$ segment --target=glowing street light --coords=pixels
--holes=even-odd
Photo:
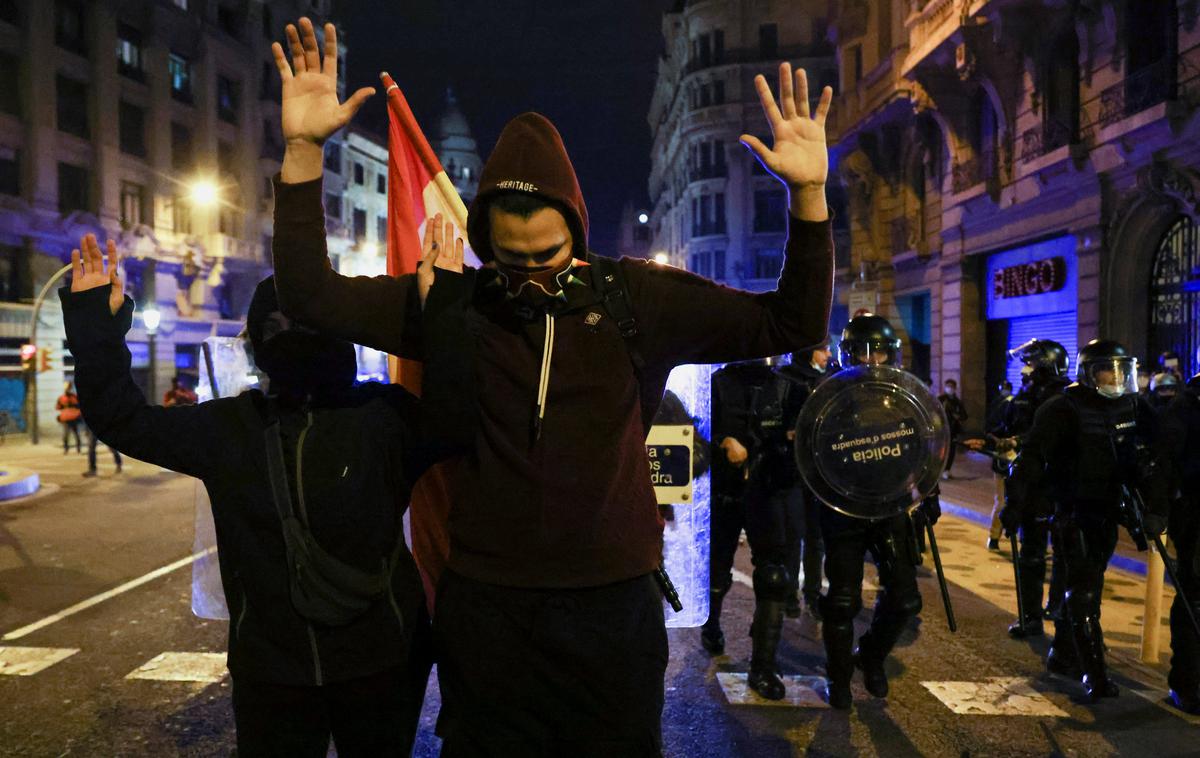
[[[151,336],[155,334],[161,322],[161,315],[160,311],[152,307],[142,310],[142,318],[147,334]]]
[[[215,183],[210,180],[200,180],[193,184],[191,190],[191,199],[194,204],[199,207],[210,207],[216,204],[218,200],[219,192]]]
[[[668,254],[664,252],[661,252],[654,255],[653,260],[657,263],[661,265],[668,265],[670,260]]]
[[[643,212],[638,215],[637,219],[640,224],[647,224],[649,220],[649,217],[647,213]]]
[[[366,256],[373,257],[378,254],[378,246],[373,242],[365,241],[359,244],[360,251]]]

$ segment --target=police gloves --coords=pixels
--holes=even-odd
[[[1167,521],[1166,517],[1155,513],[1146,513],[1143,517],[1143,524],[1145,533],[1148,538],[1161,535],[1166,531]]]
[[[912,513],[914,523],[919,529],[923,529],[926,524],[932,526],[936,524],[941,515],[940,500],[937,494],[932,494],[924,499],[920,505]]]
[[[1011,501],[1011,499],[1006,497],[1006,504],[999,512],[998,517],[1006,534],[1011,536],[1016,535],[1020,524],[1020,514],[1017,508]]]

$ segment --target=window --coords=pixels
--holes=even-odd
[[[782,256],[779,251],[771,249],[760,249],[755,251],[754,270],[754,278],[761,279],[769,279],[778,277],[782,267]]]
[[[711,254],[708,252],[698,252],[691,255],[689,261],[689,270],[704,277],[711,277]]]
[[[713,269],[712,278],[718,281],[724,281],[726,278],[726,273],[725,250],[717,250],[713,252]]]
[[[243,230],[243,219],[241,213],[233,207],[227,204],[223,204],[219,207],[218,214],[218,230],[220,234],[231,236],[240,237]]]
[[[388,237],[388,231],[387,216],[378,216],[376,220],[376,239],[380,245],[385,245]]]
[[[77,0],[57,0],[55,14],[55,39],[57,46],[83,56],[87,55],[85,27],[85,9],[82,3]]]
[[[60,75],[56,80],[56,107],[58,130],[86,139],[90,137],[88,113],[88,89],[86,84]]]
[[[365,170],[363,165],[359,163],[354,163],[354,184],[361,185],[365,184]]]
[[[263,4],[262,29],[264,38],[268,40],[274,40],[274,26],[272,14],[270,6],[265,3]]]
[[[721,105],[725,103],[725,82],[722,80],[718,80],[713,83],[713,105]]]
[[[237,82],[223,76],[217,76],[217,112],[220,119],[232,124],[238,123],[239,96],[239,86]]]
[[[242,28],[241,15],[237,9],[227,5],[222,4],[217,6],[217,23],[220,29],[232,37],[240,39]]]
[[[146,154],[145,129],[145,113],[143,109],[126,101],[120,101],[118,111],[119,145],[121,152],[144,158]]]
[[[190,202],[183,196],[176,196],[168,199],[164,209],[171,221],[171,231],[178,234],[188,235],[192,233]]]
[[[851,49],[852,61],[852,80],[855,85],[862,80],[863,72],[863,67],[862,50],[861,45],[856,45]]]
[[[386,194],[387,190],[387,182],[386,175],[382,172],[377,175],[376,190],[378,194]],[[470,169],[464,169],[464,174],[468,173]],[[469,178],[468,174],[465,178]]]
[[[20,192],[20,151],[0,145],[0,194],[14,196],[18,196]]]
[[[712,32],[713,38],[713,64],[719,64],[724,62],[724,34],[723,30],[717,29]]]
[[[726,221],[725,198],[724,193],[716,193],[714,197],[714,223],[713,232],[717,234],[724,234],[726,231]]]
[[[64,163],[58,163],[58,191],[59,211],[64,215],[74,211],[91,211],[91,176],[87,168]]]
[[[267,118],[262,121],[262,144],[260,153],[260,157],[267,158],[281,162],[283,159],[284,147],[282,143],[281,130],[272,119]]]
[[[772,189],[773,190],[759,190],[754,193],[754,201],[755,211],[753,227],[755,232],[780,232],[786,229],[786,197],[784,191]]]
[[[0,52],[0,112],[6,113],[20,117],[22,113],[20,93],[20,60],[15,56]]]
[[[172,122],[171,127],[171,145],[172,167],[178,171],[186,171],[192,169],[193,161],[192,132],[188,127]]]
[[[120,220],[123,229],[129,229],[139,224],[150,224],[151,220],[148,205],[146,188],[139,184],[128,181],[122,181],[120,189]]]
[[[126,24],[119,24],[116,51],[119,73],[127,77],[140,81],[144,81],[144,76],[142,64],[142,36],[140,31]]]
[[[237,154],[234,145],[219,139],[217,152],[219,173],[223,176],[235,175],[237,172]]]
[[[175,99],[188,104],[192,103],[192,87],[190,61],[186,58],[175,53],[169,53],[168,70],[171,86],[171,94]]]
[[[337,220],[341,220],[342,214],[341,200],[339,195],[328,191],[325,195],[325,207],[326,215],[331,218]]]
[[[339,143],[330,141],[326,144],[326,148],[324,156],[324,168],[337,174],[341,174],[341,148]]]
[[[773,60],[778,56],[778,29],[777,24],[771,23],[761,25],[759,29],[759,37],[760,57]]]
[[[353,236],[356,242],[361,242],[367,237],[367,214],[364,209],[354,208],[352,215]]]
[[[1046,152],[1075,141],[1079,126],[1079,86],[1080,82],[1078,37],[1073,27],[1064,32],[1053,44],[1051,54],[1051,63],[1046,73],[1044,119],[1041,151]]]

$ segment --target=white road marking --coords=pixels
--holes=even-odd
[[[1027,679],[1016,677],[991,677],[982,682],[960,681],[922,682],[923,686],[927,689],[954,713],[962,715],[998,715],[1067,718],[1068,714],[1057,707],[1043,695],[1034,690]]]
[[[77,648],[65,648],[10,647],[0,646],[0,675],[31,676],[79,652]]]
[[[59,612],[28,625],[9,632],[0,637],[0,641],[8,641],[18,639],[137,587],[192,563],[216,551],[217,547],[213,546],[167,565],[85,600]]]
[[[769,700],[760,696],[749,687],[746,673],[724,672],[717,674],[717,679],[728,702],[732,705],[744,705],[782,707],[817,708],[826,709],[830,707],[822,695],[825,688],[825,678],[816,676],[785,675],[781,677],[786,687],[786,696],[780,700]]]
[[[166,681],[215,683],[224,678],[227,674],[226,655],[221,653],[164,652],[160,654],[126,676],[125,679],[134,679]]]

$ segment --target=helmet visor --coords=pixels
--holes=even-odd
[[[839,346],[839,353],[841,365],[845,367],[861,365],[870,365],[874,366],[887,365],[898,367],[902,366],[901,353],[898,341],[884,340],[843,340]]]
[[[1093,388],[1106,398],[1138,393],[1137,373],[1137,359],[1132,357],[1113,357],[1084,362],[1079,368],[1077,378],[1083,384]]]

